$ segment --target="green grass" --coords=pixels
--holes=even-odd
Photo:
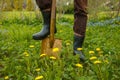
[[[60,53],[60,59],[52,60],[47,56],[43,57],[40,57],[41,48],[40,44],[42,43],[40,41],[36,41],[32,39],[32,34],[39,31],[42,27],[42,20],[40,19],[36,19],[36,17],[31,17],[27,16],[22,20],[21,21],[21,16],[16,16],[16,18],[12,18],[10,14],[9,14],[7,19],[6,20],[2,20],[0,24],[0,80],[4,80],[4,79],[7,75],[9,79],[16,80],[33,80],[38,76],[43,76],[43,80],[119,80],[120,78],[120,67],[119,69],[120,61],[120,50],[119,52],[120,44],[120,40],[119,36],[120,32],[120,27],[118,26],[113,26],[107,25],[103,27],[98,26],[94,27],[90,27],[88,26],[86,31],[86,35],[83,47],[83,51],[85,54],[87,59],[86,64],[82,64],[83,68],[76,67],[75,64],[79,63],[79,60],[78,55],[74,56],[72,55],[73,51],[73,32],[72,28],[73,22],[73,16],[69,15],[65,15],[57,18],[57,27],[58,31],[55,37],[58,38],[62,39],[62,49]],[[98,64],[94,64],[94,61],[89,60],[90,56],[91,58],[92,56],[96,56],[98,61],[99,59],[102,63]],[[93,51],[96,52],[92,55],[89,54],[89,51]],[[96,47],[101,49],[100,51],[96,51]],[[41,71],[36,71],[39,67]],[[20,13],[18,12],[17,11],[16,15]],[[34,12],[32,15],[35,16]],[[66,45],[68,43],[71,45]],[[34,47],[29,47],[32,45]],[[24,13],[27,14],[29,13]]]

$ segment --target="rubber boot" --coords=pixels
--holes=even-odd
[[[51,11],[46,11],[48,12],[42,12],[43,20],[44,22],[43,27],[40,32],[33,34],[33,39],[36,40],[42,40],[47,37],[50,33],[50,23]],[[56,27],[55,25],[55,34],[57,32]]]
[[[80,60],[81,62],[85,62],[85,56],[81,50],[77,50],[78,48],[82,48],[82,45],[84,41],[84,37],[80,37],[75,35],[74,36],[73,49],[74,50],[73,53],[74,55],[79,54],[80,56]]]

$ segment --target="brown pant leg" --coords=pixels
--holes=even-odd
[[[52,9],[51,8],[51,6],[52,0],[36,0],[36,2],[41,11],[48,10]]]
[[[85,36],[86,27],[87,21],[87,0],[74,0],[74,24],[73,29],[75,34],[79,36]]]

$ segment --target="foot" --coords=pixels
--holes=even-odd
[[[82,51],[75,50],[74,53],[74,55],[79,54],[80,56],[80,60],[81,62],[85,62],[85,56]]]
[[[42,30],[40,32],[33,34],[33,39],[36,40],[42,40],[46,38],[50,33],[49,27],[45,26],[44,25],[44,29],[43,27]],[[57,33],[57,30],[55,26],[55,32],[53,33]]]
[[[33,39],[36,40],[41,40],[47,37],[50,33],[49,29],[49,25],[44,25],[44,26],[40,32],[33,34]]]

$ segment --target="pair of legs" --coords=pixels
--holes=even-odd
[[[74,50],[73,53],[76,54],[80,54],[80,60],[83,61],[85,60],[84,54],[80,51],[76,49],[81,48],[82,48],[82,45],[84,41],[86,28],[87,20],[87,0],[74,0],[74,26],[73,24],[74,38],[73,46]],[[36,2],[38,6],[39,7],[42,14],[43,15],[44,25],[41,31],[33,35],[33,39],[37,40],[41,40],[47,37],[50,33],[50,24],[51,10],[51,6],[52,0],[36,0]],[[55,29],[55,34],[56,32],[56,27]]]

